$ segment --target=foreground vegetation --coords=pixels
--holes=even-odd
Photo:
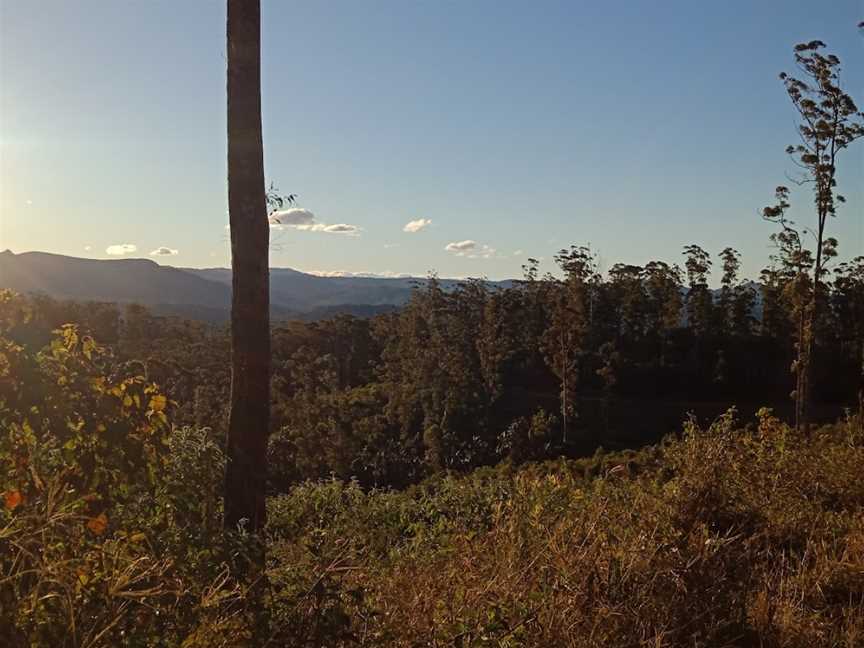
[[[859,646],[864,639],[864,433],[860,414],[806,434],[791,429],[764,409],[754,421],[740,423],[732,410],[706,429],[687,421],[681,433],[642,450],[516,465],[510,460],[463,475],[443,472],[403,491],[377,490],[339,479],[299,483],[268,499],[266,590],[236,577],[253,541],[243,530],[222,534],[223,438],[208,428],[175,425],[181,405],[167,398],[160,387],[70,325],[38,353],[0,335],[0,492],[0,637],[4,646],[244,646],[255,640],[270,646]],[[3,327],[19,316],[6,302]]]
[[[764,411],[756,428],[739,429],[728,415],[706,430],[687,425],[683,438],[636,454],[600,455],[591,460],[541,464],[513,471],[506,466],[462,479],[445,478],[404,494],[362,493],[355,486],[338,483],[306,486],[271,502],[275,584],[282,572],[324,574],[329,591],[337,593],[359,643],[385,642],[398,645],[669,646],[855,646],[864,641],[864,491],[856,477],[864,451],[858,421],[825,428],[806,442]]]

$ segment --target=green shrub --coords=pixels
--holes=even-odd
[[[174,429],[170,421],[172,404],[157,386],[114,362],[110,353],[71,325],[64,326],[46,349],[34,354],[0,334],[0,513],[0,635],[3,646],[139,646],[178,645],[191,636],[201,646],[205,636],[220,637],[244,614],[243,586],[229,578],[227,566],[238,547],[225,545],[219,526],[218,496],[224,462],[218,445],[204,430]],[[245,631],[238,630],[234,637],[240,643]]]

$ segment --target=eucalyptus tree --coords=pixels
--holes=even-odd
[[[644,281],[645,271],[642,267],[628,264],[616,263],[609,271],[609,289],[612,293],[616,311],[615,336],[619,345],[624,341],[629,341],[636,345],[641,341],[646,331],[646,297]]]
[[[740,267],[740,253],[730,247],[726,247],[718,255],[722,265],[721,286],[717,306],[717,318],[718,330],[723,334],[730,334],[732,327],[732,307],[734,299],[734,293],[738,280],[738,275]]]
[[[252,532],[263,530],[266,516],[265,507],[267,446],[270,422],[270,370],[269,277],[268,249],[269,231],[264,174],[261,119],[260,0],[227,0],[227,138],[228,192],[232,269],[231,360],[232,372],[227,451],[228,459],[224,499],[224,526],[232,530],[242,523]],[[263,568],[263,549],[260,558]]]
[[[742,337],[750,334],[754,325],[753,308],[755,304],[756,293],[752,286],[740,280],[739,275],[741,263],[741,254],[731,247],[727,247],[718,254],[722,264],[721,286],[716,310],[718,330],[726,337]]]
[[[521,322],[515,331],[516,359],[527,375],[536,375],[546,370],[547,366],[545,355],[541,342],[549,324],[549,313],[547,308],[551,292],[555,290],[556,282],[551,276],[541,276],[539,270],[539,260],[530,257],[526,264],[522,265],[523,278],[516,283],[515,297],[513,305],[517,311],[514,316]]]
[[[686,308],[688,325],[694,332],[697,338],[705,337],[711,328],[713,308],[713,297],[709,288],[708,283],[712,263],[709,253],[696,244],[684,246],[685,266],[688,283],[686,298]]]
[[[795,387],[791,394],[795,406],[794,415],[795,424],[799,429],[806,426],[810,373],[812,327],[808,315],[812,301],[813,288],[809,273],[814,264],[811,252],[804,245],[801,232],[786,215],[790,205],[788,200],[789,190],[781,185],[775,189],[775,205],[763,208],[763,216],[780,224],[782,229],[770,237],[778,251],[773,257],[774,261],[779,263],[781,276],[783,281],[782,294],[789,307],[790,316],[793,322],[795,358],[791,366],[792,373],[795,378]]]
[[[645,265],[646,321],[647,329],[656,336],[658,349],[657,355],[660,366],[664,366],[666,362],[666,352],[671,332],[680,327],[683,304],[682,293],[682,285],[683,281],[681,269],[676,265],[671,266],[661,261],[652,261]]]
[[[799,142],[788,146],[786,151],[800,171],[792,180],[801,186],[809,186],[812,190],[816,226],[796,229],[787,217],[788,191],[785,187],[778,188],[777,193],[783,193],[786,206],[776,205],[762,209],[762,217],[780,225],[784,236],[791,236],[795,232],[797,247],[803,248],[802,234],[808,234],[813,244],[810,287],[799,326],[797,372],[806,374],[798,379],[799,389],[796,393],[797,426],[807,428],[813,351],[817,342],[817,326],[824,309],[825,291],[823,282],[829,260],[836,255],[837,240],[827,235],[828,220],[836,216],[838,204],[845,203],[845,198],[837,192],[837,166],[840,153],[864,135],[864,113],[859,111],[852,97],[843,90],[841,82],[841,63],[836,55],[823,53],[825,42],[816,40],[795,45],[794,55],[800,78],[783,72],[780,78],[798,116],[797,127]]]
[[[571,246],[570,250],[561,250],[555,257],[556,262],[564,274],[563,279],[554,282],[547,295],[548,324],[541,337],[540,344],[547,365],[560,382],[560,402],[563,427],[563,442],[568,440],[568,423],[574,411],[575,392],[579,371],[579,360],[584,350],[584,342],[593,319],[593,310],[599,276],[595,254],[587,246]]]

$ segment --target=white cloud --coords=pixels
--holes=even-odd
[[[472,240],[465,240],[457,242],[451,242],[445,246],[445,250],[456,253],[465,253],[475,249],[477,247],[477,243]]]
[[[516,257],[524,255],[523,254],[523,250],[519,249],[519,250],[514,251],[513,256],[517,256]]]
[[[114,256],[122,256],[127,254],[131,254],[137,251],[137,246],[133,244],[125,243],[121,244],[117,244],[106,247],[106,254]]]
[[[403,232],[414,233],[418,232],[432,224],[432,219],[421,218],[420,219],[409,221],[403,228]]]
[[[445,246],[445,250],[458,256],[475,259],[481,258],[488,259],[497,256],[497,251],[493,248],[484,244],[479,244],[475,241],[471,240],[463,240],[465,241],[451,242]]]
[[[393,243],[384,243],[383,247],[386,249],[389,249],[399,247],[399,244]]]
[[[316,222],[314,213],[309,210],[301,208],[289,208],[291,209],[275,211],[270,214],[268,218],[271,225],[281,225],[292,226],[311,225]]]
[[[179,254],[179,251],[165,246],[161,246],[156,249],[150,252],[150,256],[173,256]]]
[[[291,208],[291,209],[275,211],[270,214],[268,218],[271,228],[280,229],[284,226],[303,231],[322,232],[358,236],[362,228],[356,226],[342,223],[329,225],[325,223],[316,222],[315,214],[309,210],[301,208]]]
[[[359,227],[347,224],[337,224],[329,225],[322,223],[315,223],[313,224],[299,225],[294,228],[303,231],[322,232],[357,236],[361,230]]]
[[[333,233],[355,235],[359,233],[359,228],[353,225],[345,224],[335,224],[333,225],[325,226],[323,230],[324,232]]]
[[[93,246],[87,245],[84,246],[84,251],[87,252],[91,251]]]

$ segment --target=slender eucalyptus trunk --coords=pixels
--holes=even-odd
[[[568,394],[567,375],[568,371],[567,352],[567,348],[564,342],[564,333],[560,333],[561,345],[562,369],[562,392],[561,396],[562,400],[563,442],[566,446],[568,434]]]
[[[805,316],[803,324],[804,337],[799,355],[799,362],[801,366],[799,372],[799,417],[797,423],[798,429],[806,433],[809,429],[809,424],[811,400],[811,386],[813,371],[813,354],[816,343],[817,324],[821,313],[821,282],[823,258],[823,246],[825,226],[828,214],[821,207],[818,216],[818,226],[816,240],[816,255],[814,268],[812,289],[809,302],[804,308]]]
[[[798,318],[798,345],[796,361],[796,372],[795,376],[796,380],[795,395],[795,427],[800,431],[803,425],[802,410],[802,406],[804,398],[803,391],[803,382],[804,368],[806,359],[805,323],[805,319],[804,306],[801,306],[801,311]]]
[[[261,117],[260,40],[260,0],[227,0],[227,94],[228,194],[232,263],[231,361],[232,365],[231,394],[227,451],[228,457],[224,501],[224,526],[233,530],[243,519],[247,530],[255,532],[263,529],[266,520],[265,503],[267,443],[270,418],[270,359],[268,227],[266,208]]]
[[[810,321],[811,303],[809,300],[799,306],[797,329],[797,351],[795,365],[795,375],[796,381],[794,405],[795,409],[794,418],[796,431],[806,432],[808,411],[809,389],[810,359],[811,347]],[[802,282],[800,270],[797,281]]]

